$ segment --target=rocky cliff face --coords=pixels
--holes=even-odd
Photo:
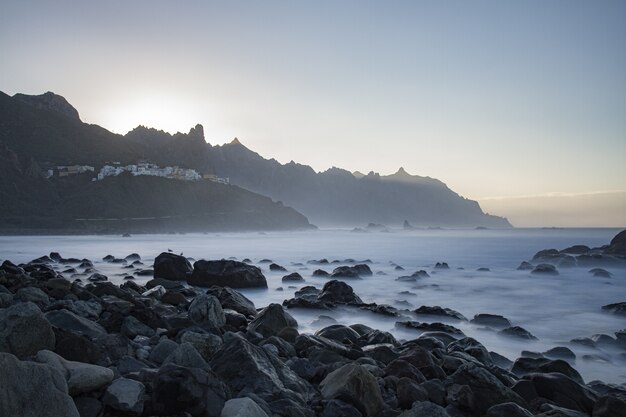
[[[13,97],[18,100],[31,105],[39,109],[57,112],[76,120],[80,120],[78,111],[62,96],[49,92],[39,95],[28,95],[19,93],[14,95]]]

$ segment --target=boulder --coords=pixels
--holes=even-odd
[[[367,371],[364,367],[353,363],[349,363],[337,369],[326,376],[319,385],[320,391],[324,399],[340,399],[352,405],[356,408],[365,416],[369,416],[374,417],[380,414],[384,406],[381,393],[378,385],[374,376]]]
[[[143,336],[150,337],[155,334],[155,330],[143,323],[132,315],[131,315],[124,318],[120,329],[120,333],[126,336],[131,340],[138,336]]]
[[[406,410],[397,417],[451,417],[444,408],[438,405],[427,401],[422,402],[418,402],[414,403],[410,410]]]
[[[195,323],[202,326],[206,326],[214,329],[218,329],[224,326],[226,322],[225,314],[219,300],[215,296],[207,294],[202,294],[194,298],[189,307],[188,314],[190,319]]]
[[[350,327],[338,324],[334,324],[323,328],[319,330],[314,334],[317,336],[324,337],[330,339],[340,342],[347,341],[347,344],[352,344],[357,342],[360,337],[359,333],[358,333]]]
[[[570,409],[583,412],[588,414],[592,413],[597,396],[589,389],[570,378],[560,373],[537,373],[524,376],[523,380],[530,381],[537,395],[551,401],[556,405]]]
[[[94,339],[107,334],[106,330],[101,325],[90,320],[79,316],[67,310],[57,310],[53,311],[49,311],[45,315],[46,318],[54,328],[56,328],[77,334],[81,334],[93,339]]]
[[[282,282],[304,282],[304,278],[297,272],[294,272],[292,273],[282,277]]]
[[[169,415],[183,415],[188,414],[195,417],[219,417],[226,402],[230,397],[230,392],[228,388],[213,372],[203,369],[184,367],[173,364],[167,364],[160,368],[154,380],[153,392],[151,397],[152,413],[162,416]]]
[[[46,319],[39,308],[33,303],[27,302],[16,304],[4,309],[0,309],[0,352],[7,352],[22,358],[36,354],[40,350],[54,350],[55,346],[55,336],[51,325]]]
[[[424,315],[433,316],[444,317],[450,320],[461,321],[467,321],[467,319],[460,313],[454,310],[447,308],[443,308],[439,306],[421,306],[413,311],[418,315]]]
[[[516,404],[511,402],[491,406],[488,410],[485,417],[533,417],[532,413]]]
[[[534,267],[534,268],[531,272],[532,274],[551,275],[559,275],[559,273],[555,266],[550,264],[543,263]]]
[[[143,412],[145,387],[142,383],[134,380],[122,377],[115,380],[106,390],[102,398],[104,404],[118,411],[135,414],[140,414]]]
[[[245,263],[229,260],[206,261],[201,260],[195,262],[193,272],[188,280],[188,284],[203,287],[209,287],[215,285],[224,287],[227,286],[233,288],[255,288],[253,287],[267,288],[267,283],[266,279],[259,268]]]
[[[244,392],[254,393],[264,400],[274,399],[278,396],[289,399],[304,406],[313,394],[313,388],[288,367],[276,356],[264,349],[254,345],[236,334],[229,334],[220,350],[214,354],[210,362],[211,369],[230,387],[234,396]]]
[[[626,409],[626,395],[622,393],[621,395],[606,395],[598,399],[594,406],[593,411],[593,417],[623,417]]]
[[[523,357],[517,359],[514,363],[511,372],[518,376],[522,376],[531,373],[552,373],[557,372],[567,376],[579,383],[584,385],[584,382],[580,374],[568,363],[561,359],[553,360],[545,358],[533,358]]]
[[[530,332],[523,328],[519,326],[511,326],[513,327],[508,327],[499,331],[498,333],[505,336],[512,337],[520,339],[529,340],[537,340],[537,338],[530,333]]]
[[[619,303],[615,303],[602,306],[602,310],[615,314],[622,315],[626,315],[626,302],[617,302]]]
[[[40,417],[49,416],[80,417],[75,405],[68,393],[67,382],[60,371],[45,364],[18,360],[17,356],[7,353],[0,353],[0,416]]]
[[[335,280],[328,281],[323,287],[321,292],[317,297],[319,301],[341,304],[363,304],[362,300],[355,294],[351,286],[350,286],[344,282]]]
[[[179,366],[194,368],[208,369],[208,364],[191,343],[182,343],[174,350],[173,350],[163,362],[163,364],[173,363]]]
[[[113,379],[114,375],[113,371],[105,367],[78,362],[70,361],[64,359],[55,353],[48,350],[40,350],[35,357],[35,361],[46,364],[60,371],[63,376],[65,377],[70,395],[75,396],[82,393],[86,393],[97,390],[110,383]]]
[[[51,303],[48,295],[39,288],[35,287],[25,287],[19,289],[16,293],[14,299],[24,302],[31,302],[37,305],[38,307],[43,308],[47,307]]]
[[[364,276],[369,276],[374,275],[368,265],[364,264],[358,264],[353,266],[343,266],[335,268],[330,276],[330,277],[334,279],[339,278],[360,278]]]
[[[153,363],[162,364],[172,352],[174,352],[179,346],[176,342],[166,338],[164,338],[151,350],[149,358]]]
[[[239,292],[228,287],[223,287],[215,286],[208,289],[206,293],[217,297],[223,308],[233,310],[246,316],[255,316],[257,313],[254,303],[242,294]]]
[[[287,270],[287,269],[275,263],[271,263],[268,268],[272,271],[286,272]]]
[[[278,335],[284,328],[297,328],[298,326],[297,321],[278,304],[270,304],[260,312],[257,316],[248,326],[248,330],[257,332],[261,334],[265,337],[269,337],[274,335]]]
[[[269,417],[265,411],[249,397],[241,397],[243,398],[229,399],[224,405],[220,417]]]
[[[190,262],[184,256],[166,252],[163,252],[155,258],[154,265],[154,278],[162,278],[175,281],[185,281],[188,277],[192,273],[193,269]]]
[[[476,325],[481,325],[496,328],[505,328],[511,326],[511,322],[506,318],[500,315],[488,314],[479,314],[474,316],[474,318],[469,322]]]
[[[185,331],[180,340],[183,343],[188,343],[194,346],[197,352],[202,356],[205,361],[209,361],[215,352],[219,350],[223,343],[222,339],[218,336],[210,333],[199,333],[191,331]]]

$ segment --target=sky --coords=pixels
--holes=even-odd
[[[0,90],[12,95],[17,92],[39,94],[49,90],[64,96],[77,108],[83,120],[123,134],[140,124],[172,132],[187,131],[198,122],[204,125],[207,142],[217,145],[236,138],[265,157],[308,164],[320,172],[336,165],[351,171],[393,173],[401,166],[410,173],[438,178],[464,197],[478,200],[486,211],[506,216],[518,226],[626,226],[626,1],[610,1],[378,1],[186,1],[138,0],[132,1],[0,0]],[[597,194],[609,203],[580,212],[576,200]],[[522,200],[529,209],[519,212]]]

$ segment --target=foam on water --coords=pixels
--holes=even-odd
[[[355,233],[339,230],[323,230],[312,232],[242,233],[170,235],[137,235],[130,238],[111,236],[0,236],[0,258],[23,263],[55,250],[65,257],[90,258],[99,270],[116,283],[121,283],[125,269],[100,261],[108,253],[120,258],[134,252],[139,253],[146,265],[151,265],[157,254],[168,249],[196,259],[249,258],[254,262],[267,258],[304,277],[305,283],[291,288],[280,281],[284,273],[269,271],[267,264],[258,264],[268,279],[269,289],[242,290],[259,307],[293,297],[294,291],[304,285],[314,285],[320,289],[328,279],[311,277],[312,271],[320,267],[330,272],[336,265],[308,265],[307,260],[326,258],[330,261],[349,258],[360,260],[370,259],[374,275],[360,280],[346,280],[364,301],[413,309],[422,305],[437,305],[454,309],[469,318],[478,313],[501,314],[538,337],[539,341],[525,342],[503,337],[468,323],[453,324],[469,336],[475,337],[489,349],[513,359],[519,357],[522,350],[544,351],[555,346],[569,346],[578,356],[575,366],[587,381],[598,379],[608,382],[626,383],[626,365],[612,352],[584,348],[567,344],[570,339],[602,333],[611,334],[626,327],[626,318],[601,312],[602,305],[626,300],[626,269],[609,269],[613,278],[595,278],[583,268],[561,269],[559,276],[539,276],[515,269],[521,261],[530,259],[536,251],[546,248],[563,248],[576,244],[599,246],[606,244],[620,229],[514,229],[510,230],[424,230],[389,233]],[[290,311],[298,320],[301,331],[312,332],[319,330],[311,324],[320,314],[331,315],[343,324],[361,323],[393,333],[397,338],[416,338],[419,332],[394,327],[398,319],[349,308],[340,308],[331,312],[294,309]],[[432,275],[412,283],[395,281],[398,276],[410,274],[423,268]],[[612,363],[582,360],[582,355],[589,353],[607,357]],[[450,270],[434,271],[433,265],[441,260],[450,264]],[[410,320],[433,321],[413,315],[407,312]],[[137,277],[138,284],[147,281],[151,277]],[[402,266],[406,271],[395,271],[393,263]],[[478,267],[487,267],[491,271],[479,272]],[[404,290],[414,294],[400,294]]]

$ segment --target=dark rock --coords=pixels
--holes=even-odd
[[[155,330],[143,323],[132,315],[128,315],[130,316],[125,317],[123,321],[120,329],[120,333],[124,335],[130,339],[134,339],[137,335],[149,337],[154,336]]]
[[[177,349],[179,345],[175,342],[169,339],[163,339],[151,350],[149,358],[153,363],[162,364],[169,355]]]
[[[324,337],[330,339],[343,343],[345,341],[349,344],[353,344],[357,342],[360,337],[359,333],[358,333],[350,327],[338,324],[334,324],[319,330],[314,334],[317,336]]]
[[[356,408],[365,416],[378,416],[383,408],[383,403],[381,393],[375,378],[366,370],[361,366],[354,364],[347,364],[332,372],[326,376],[319,386],[323,398],[328,399],[340,399],[350,404]]]
[[[330,277],[334,279],[337,278],[360,278],[364,276],[369,276],[373,275],[373,274],[369,266],[365,264],[359,264],[352,266],[343,266],[335,268],[332,273]]]
[[[15,294],[14,299],[24,302],[31,302],[37,305],[38,307],[43,308],[47,307],[50,304],[50,300],[47,294],[40,289],[36,287],[25,287],[19,289]]]
[[[163,364],[167,364],[172,363],[181,366],[186,367],[208,369],[208,364],[191,343],[183,343],[175,347],[177,348],[167,356],[163,362]]]
[[[98,417],[102,415],[103,409],[103,404],[96,398],[91,397],[87,396],[79,396],[73,398],[74,403],[79,413],[80,417]]]
[[[179,306],[187,304],[188,300],[183,293],[177,291],[167,290],[160,299],[162,303],[169,304],[175,306]]]
[[[287,271],[287,269],[275,263],[271,263],[268,268],[272,271],[276,271],[285,272]]]
[[[98,273],[94,273],[88,277],[87,280],[87,281],[94,282],[101,282],[108,281],[108,277],[102,274]]]
[[[173,254],[174,253],[163,252],[155,258],[154,265],[154,278],[162,278],[175,281],[184,281],[190,276],[193,270],[190,262],[184,256]]]
[[[572,350],[566,347],[556,347],[552,348],[545,352],[543,352],[544,356],[553,359],[562,359],[568,361],[574,361],[576,358],[576,356]]]
[[[517,270],[531,270],[535,267],[533,265],[528,262],[524,261],[518,266]]]
[[[341,400],[337,399],[329,400],[325,405],[324,410],[321,417],[362,417],[363,415],[357,408]]]
[[[25,361],[19,361],[14,355],[7,353],[0,353],[0,416],[49,416],[80,417],[75,405],[68,393],[67,383],[61,372],[47,365]]]
[[[468,321],[463,315],[456,311],[448,308],[443,308],[439,306],[421,306],[415,310],[414,309],[414,313],[420,315],[424,315],[444,317],[451,320]]]
[[[509,327],[499,331],[498,333],[505,336],[528,340],[536,340],[538,339],[525,329],[519,326],[512,326],[514,327]]]
[[[179,282],[162,278],[155,278],[150,280],[146,283],[146,288],[150,289],[157,286],[161,286],[168,290],[172,290],[181,289],[185,287]]]
[[[205,361],[209,361],[215,352],[219,350],[223,343],[222,339],[218,336],[210,333],[201,333],[190,331],[185,331],[180,340],[183,343],[188,343],[192,345]]]
[[[132,253],[128,255],[124,258],[127,261],[131,262],[132,261],[140,261],[141,259],[140,255],[136,253]]]
[[[491,327],[496,328],[505,328],[511,326],[511,322],[506,318],[500,315],[486,314],[479,314],[474,316],[470,323],[478,325],[482,325]]]
[[[209,287],[214,285],[221,286],[227,286],[233,288],[245,288],[256,287],[267,288],[267,282],[260,269],[256,267],[240,262],[228,260],[208,261],[200,261],[195,262],[193,272],[188,279],[188,284],[204,287]]]
[[[232,334],[226,340],[221,349],[215,353],[210,363],[212,370],[226,382],[235,396],[242,392],[251,392],[263,399],[268,400],[279,394],[284,398],[288,398],[303,406],[313,393],[312,387],[284,364],[280,359],[262,348],[256,346],[239,336]]]
[[[287,275],[283,277],[282,278],[282,282],[304,282],[304,280],[302,276],[298,273],[297,272],[293,272],[293,273]]]
[[[233,310],[246,316],[255,316],[257,312],[253,302],[239,292],[228,287],[219,287],[216,286],[208,288],[207,293],[217,297],[223,308]]]
[[[530,381],[537,395],[551,401],[555,404],[559,406],[586,413],[591,415],[597,397],[592,391],[568,377],[560,373],[549,373],[547,374],[537,373],[524,376],[524,380]]]
[[[107,389],[102,397],[102,400],[104,404],[118,411],[131,413],[134,414],[140,414],[143,412],[145,387],[142,383],[131,379],[124,378],[123,377],[115,380]]]
[[[77,334],[81,334],[93,339],[97,338],[106,334],[106,330],[100,325],[88,319],[79,316],[67,310],[58,310],[54,311],[50,311],[45,314],[46,318],[54,328],[57,328]]]
[[[515,361],[511,370],[515,375],[522,376],[532,373],[560,373],[567,376],[580,384],[585,384],[580,374],[566,362],[560,359],[552,360],[545,358],[520,358]]]
[[[509,402],[491,406],[487,411],[485,417],[531,417],[534,415],[527,410],[514,403]]]
[[[313,277],[327,277],[331,275],[328,272],[321,269],[316,269],[312,274]]]
[[[355,294],[351,286],[341,281],[333,280],[327,282],[322,289],[322,291],[317,298],[321,301],[342,304],[362,304],[362,300]]]
[[[602,310],[615,314],[624,315],[626,315],[626,302],[618,302],[620,303],[615,303],[602,306]]]
[[[278,335],[283,329],[290,327],[296,328],[298,325],[295,319],[290,314],[285,311],[281,305],[277,304],[270,304],[268,307],[264,308],[248,326],[248,330],[257,332],[266,337]]]
[[[623,256],[626,255],[626,229],[620,232],[612,239],[608,248],[606,248],[605,252],[610,254],[619,255]]]
[[[202,294],[193,299],[189,307],[188,314],[190,319],[195,323],[202,326],[206,326],[213,329],[218,329],[224,326],[226,322],[224,311],[217,297],[209,294]]]
[[[612,276],[612,274],[606,270],[602,268],[594,268],[590,270],[589,269],[589,273],[593,274],[594,277],[607,278],[611,278]]]
[[[460,336],[464,336],[463,332],[459,329],[453,326],[441,323],[429,323],[414,321],[404,321],[400,322],[395,322],[396,327],[401,327],[406,328],[413,329],[424,332],[432,331],[449,333],[450,334]]]
[[[227,400],[219,417],[269,417],[267,413],[256,403],[250,397],[244,397]]]
[[[442,270],[446,270],[449,269],[449,265],[445,262],[437,262],[435,266],[434,265],[434,269]]]
[[[623,417],[626,412],[626,395],[622,394],[620,395],[606,395],[598,399],[594,406],[592,413],[593,417]]]
[[[438,405],[427,401],[422,402],[418,402],[414,403],[410,410],[408,410],[399,415],[398,417],[423,417],[451,417],[444,408]]]
[[[402,409],[410,409],[413,403],[417,401],[427,401],[429,397],[428,392],[412,379],[406,378],[400,378],[396,384],[396,391],[398,406]]]
[[[0,309],[0,352],[7,352],[22,358],[36,354],[39,350],[54,350],[55,344],[55,336],[51,326],[44,316],[39,308],[35,304],[28,302],[16,304],[4,309]]]
[[[554,265],[543,263],[545,264],[540,264],[535,267],[531,272],[533,274],[554,275],[559,275],[559,273]]]

